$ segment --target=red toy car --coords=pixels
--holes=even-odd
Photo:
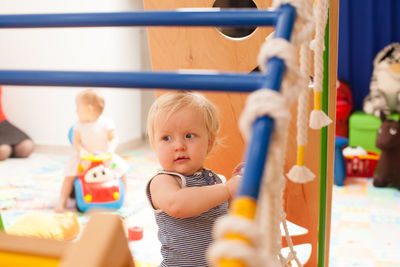
[[[74,182],[75,196],[78,209],[84,212],[90,209],[118,209],[122,206],[124,197],[124,186],[121,180],[117,177],[112,169],[113,166],[107,166],[111,159],[111,155],[107,154],[93,155],[89,154],[82,158],[82,163],[78,168],[79,175]],[[89,166],[85,167],[85,163],[89,163]]]

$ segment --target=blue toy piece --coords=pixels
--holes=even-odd
[[[87,155],[82,158],[83,161],[90,161],[90,167],[84,168],[81,164],[78,168],[79,175],[77,177],[74,181],[75,196],[77,207],[80,211],[85,212],[92,209],[118,209],[122,207],[124,200],[125,191],[123,182],[120,178],[116,177],[114,171],[107,167],[104,162],[112,158],[110,154],[100,154],[98,155]]]
[[[70,127],[68,134],[68,138],[71,144],[73,144],[74,129],[74,125]]]
[[[343,186],[344,185],[344,181],[346,177],[346,167],[345,162],[342,151],[343,147],[348,145],[348,139],[344,137],[336,136],[335,139],[335,148],[334,169],[334,184],[339,186]]]

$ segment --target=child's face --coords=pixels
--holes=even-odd
[[[76,111],[80,122],[90,122],[95,121],[97,117],[94,114],[93,109],[94,108],[80,99],[78,98],[76,101],[76,105],[77,109]]]
[[[190,176],[203,167],[203,164],[211,148],[211,144],[204,120],[200,113],[195,109],[189,107],[185,107],[177,111],[168,118],[166,112],[157,116],[155,121],[154,134],[154,148],[162,168],[167,171],[177,172],[186,176]]]

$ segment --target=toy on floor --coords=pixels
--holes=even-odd
[[[143,227],[138,226],[128,227],[128,239],[131,241],[137,241],[142,239],[143,237]]]
[[[359,146],[353,147],[347,146],[343,151],[343,155],[345,160],[346,170],[346,177],[362,177],[369,178],[373,177],[379,156],[380,155],[374,152],[367,151],[363,148]]]
[[[0,212],[0,231],[3,231],[4,230],[4,226],[1,214]]]
[[[387,115],[394,111],[400,112],[400,43],[392,43],[381,50],[376,56],[373,63],[374,68],[370,85],[370,92],[364,100],[363,109],[367,114],[372,114],[378,117],[380,116],[380,109]]]
[[[342,186],[346,177],[346,171],[345,162],[342,151],[344,146],[348,145],[348,139],[344,137],[339,136],[335,136],[335,149],[334,156],[335,154],[334,167],[334,183],[339,186]]]
[[[33,213],[24,215],[13,224],[9,227],[5,229],[7,234],[23,236],[36,237],[60,240],[71,240],[75,239],[78,235],[80,230],[80,225],[77,216],[71,212],[66,213],[57,214],[49,213]]]
[[[377,187],[382,187],[393,186],[400,190],[400,122],[392,120],[388,120],[383,112],[381,112],[381,116],[382,124],[378,131],[378,135],[376,141],[376,146],[381,149],[381,153],[377,168],[378,168],[378,173],[374,176],[373,185]]]
[[[80,211],[84,212],[91,209],[118,209],[122,206],[124,198],[124,186],[122,182],[112,169],[115,168],[115,164],[109,166],[108,162],[111,162],[111,154],[88,154],[82,157],[82,162],[78,167],[78,177],[74,180],[74,185],[76,201],[77,206]]]
[[[337,80],[337,86],[336,109],[336,121],[335,136],[348,137],[348,120],[350,115],[353,108],[353,103],[351,90],[349,84],[341,80]]]

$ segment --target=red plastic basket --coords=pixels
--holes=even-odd
[[[366,155],[352,156],[344,156],[346,165],[346,176],[349,177],[373,177],[377,163],[379,159],[379,154],[372,152],[368,152],[368,154]]]

